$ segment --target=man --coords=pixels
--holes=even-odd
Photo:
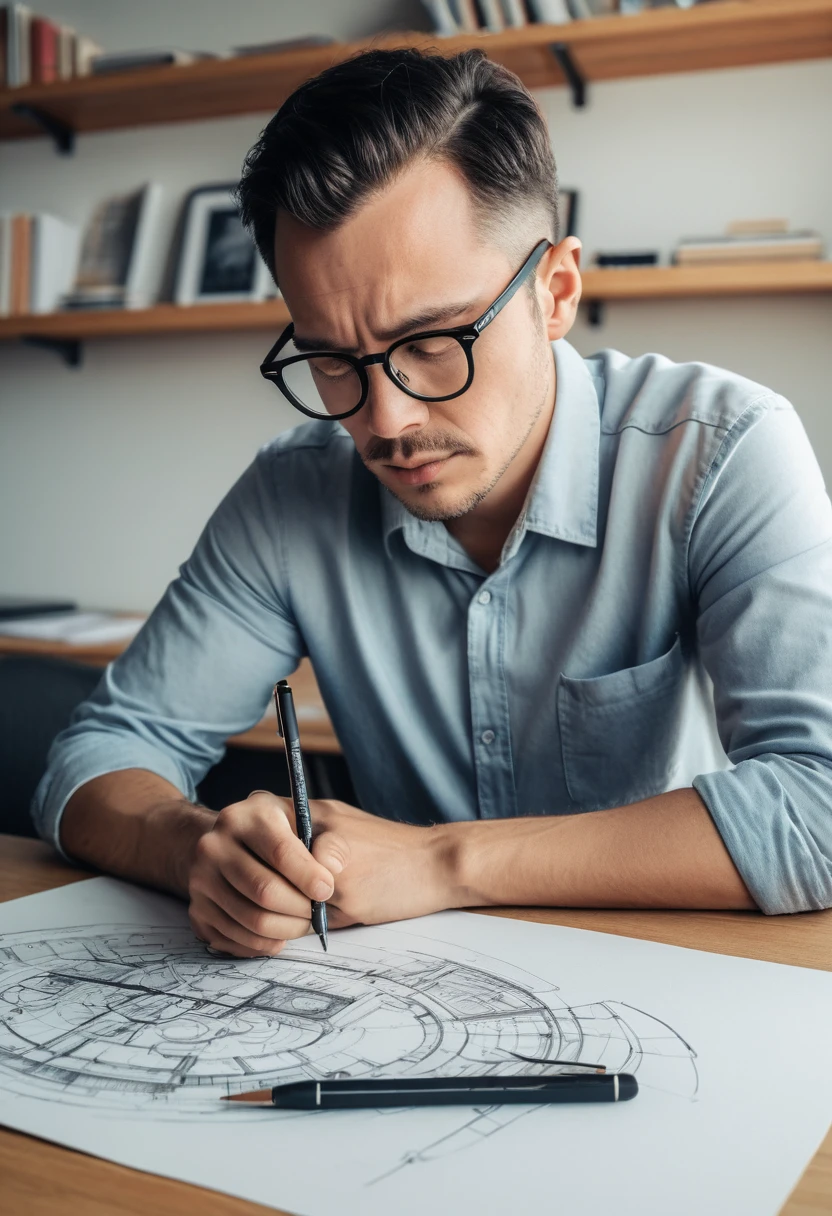
[[[787,402],[760,386],[708,366],[606,352],[584,361],[565,341],[580,301],[579,242],[557,232],[555,167],[544,124],[530,96],[512,75],[473,51],[448,60],[411,51],[375,51],[329,70],[289,98],[249,155],[240,191],[242,210],[294,318],[261,370],[311,421],[269,443],[225,499],[144,629],[56,743],[35,807],[39,828],[71,857],[188,896],[194,932],[215,947],[240,956],[271,954],[309,929],[311,899],[328,900],[331,926],[396,920],[450,907],[491,903],[796,910],[832,905],[832,510],[799,420]],[[195,785],[231,736],[259,718],[274,682],[292,672],[302,654],[310,655],[364,809],[313,801],[313,854],[294,835],[290,804],[261,790],[218,813],[193,804]],[[711,747],[714,722],[724,751]]]

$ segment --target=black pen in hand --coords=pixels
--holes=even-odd
[[[284,678],[273,687],[279,734],[284,740],[288,764],[291,793],[299,838],[310,852],[312,847],[312,827],[308,803],[303,758],[292,692],[288,683]],[[326,906],[324,902],[312,901],[312,926],[326,952],[328,943]]]

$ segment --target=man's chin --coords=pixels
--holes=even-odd
[[[438,482],[433,482],[404,491],[400,488],[387,487],[409,513],[418,519],[428,522],[445,522],[460,518],[475,508],[487,495],[488,489],[462,491],[452,494]]]

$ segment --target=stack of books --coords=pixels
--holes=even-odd
[[[639,12],[649,8],[666,6],[686,8],[704,0],[422,0],[433,22],[435,33],[448,36],[463,33],[486,32],[499,32],[505,29],[521,27],[533,23],[561,24],[573,20],[584,20],[611,14],[622,14]]]
[[[90,74],[94,58],[101,53],[102,48],[90,38],[78,35],[74,29],[33,13],[27,5],[19,3],[0,6],[0,88],[11,88],[34,84],[44,84]]]
[[[677,265],[727,264],[767,261],[794,261],[821,260],[824,255],[824,241],[818,233],[810,230],[790,230],[786,220],[761,220],[757,221],[738,221],[729,225],[724,236],[685,238],[679,243],[672,261]]]
[[[435,33],[446,36],[484,31],[496,32],[537,22],[562,24],[571,20],[592,17],[594,8],[601,0],[422,0],[434,24]]]
[[[78,258],[79,232],[77,226],[52,215],[44,214],[0,215],[0,316],[48,313],[56,310],[74,278]]]

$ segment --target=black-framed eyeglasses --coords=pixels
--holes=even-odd
[[[551,242],[542,239],[536,246],[507,287],[478,319],[466,325],[417,333],[398,340],[385,351],[360,357],[344,353],[323,351],[301,352],[293,345],[294,325],[289,324],[260,367],[261,374],[278,388],[295,408],[311,418],[338,420],[352,416],[362,408],[369,394],[369,379],[366,368],[381,363],[389,379],[406,394],[419,400],[434,402],[452,400],[468,391],[474,376],[473,346],[475,341],[509,302],[536,267]],[[288,347],[290,352],[277,358]]]

